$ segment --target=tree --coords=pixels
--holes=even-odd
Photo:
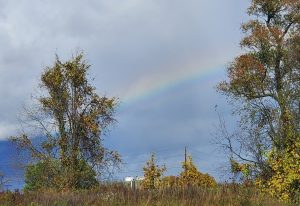
[[[300,2],[296,0],[252,0],[247,13],[255,18],[242,25],[245,36],[240,43],[245,52],[234,60],[227,70],[228,80],[219,84],[218,88],[220,92],[228,96],[231,101],[236,103],[238,109],[234,112],[240,116],[240,132],[230,135],[223,130],[226,142],[225,146],[233,156],[242,161],[252,164],[254,177],[260,185],[272,194],[285,200],[294,198],[296,193],[300,191],[300,173],[299,159],[300,149],[299,145],[300,139],[300,74],[300,60],[299,56],[300,46]],[[235,149],[241,145],[242,151]]]
[[[166,170],[166,167],[157,165],[156,161],[155,156],[156,155],[152,154],[150,159],[143,168],[144,172],[144,179],[142,183],[143,187],[146,189],[155,189],[160,187],[163,174]]]
[[[60,172],[64,177],[60,183],[63,188],[75,189],[87,187],[81,183],[84,182],[82,178],[83,171],[89,171],[89,168],[101,173],[104,169],[114,165],[118,165],[121,160],[117,152],[106,149],[102,144],[102,136],[110,125],[115,122],[113,116],[116,105],[116,98],[101,97],[96,93],[96,89],[89,83],[88,74],[90,66],[83,58],[83,54],[80,53],[68,61],[62,62],[57,56],[53,66],[45,69],[41,76],[41,80],[40,87],[42,95],[37,98],[37,105],[35,109],[26,109],[27,118],[26,123],[30,124],[39,129],[42,141],[35,143],[25,134],[10,139],[17,144],[20,149],[28,151],[31,155],[38,163],[33,166],[29,166],[27,172],[37,170],[43,174],[44,170],[40,170],[43,165],[50,162],[57,164]],[[96,173],[90,172],[89,174],[95,177]]]
[[[212,177],[208,174],[204,174],[198,171],[198,170],[194,164],[191,156],[188,156],[187,160],[182,163],[182,166],[183,170],[180,174],[180,177],[179,177],[181,185],[184,186],[192,186],[211,187],[215,187],[217,184],[214,178]]]

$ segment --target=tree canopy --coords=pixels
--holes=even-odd
[[[26,110],[29,122],[35,122],[35,124],[40,130],[39,136],[42,140],[39,145],[32,143],[32,137],[28,137],[27,133],[10,139],[16,143],[20,149],[24,149],[30,152],[31,156],[37,161],[37,165],[32,165],[28,167],[27,174],[43,174],[43,167],[46,163],[55,163],[55,168],[60,171],[58,175],[64,176],[60,183],[64,188],[83,188],[87,186],[82,185],[83,173],[92,169],[94,172],[87,172],[92,176],[96,176],[96,172],[102,172],[109,167],[120,163],[121,159],[117,152],[106,149],[102,143],[102,136],[109,126],[115,122],[113,116],[117,103],[116,98],[108,98],[104,96],[99,96],[96,92],[96,88],[90,84],[88,73],[90,66],[83,58],[82,52],[64,63],[57,56],[53,66],[45,69],[41,76],[40,89],[42,94],[37,99],[37,104],[35,110],[30,109]]]

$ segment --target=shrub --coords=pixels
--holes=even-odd
[[[191,156],[188,156],[187,161],[182,163],[182,166],[184,170],[180,174],[180,184],[183,186],[187,186],[192,185],[192,186],[211,187],[215,187],[217,184],[214,178],[212,177],[208,174],[204,174],[198,171],[198,170],[194,164]]]
[[[68,185],[73,176],[76,175],[78,178],[74,181],[76,181],[74,185],[77,186],[73,189],[88,189],[98,184],[95,171],[84,161],[80,161],[79,165],[77,169],[71,171],[67,168],[63,168],[59,160],[49,159],[45,161],[36,162],[36,164],[32,164],[27,166],[25,172],[25,184],[24,191],[33,191],[49,189],[55,189],[60,190],[66,187],[68,188]]]

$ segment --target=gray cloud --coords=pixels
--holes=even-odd
[[[246,19],[245,13],[248,2],[232,0],[221,1],[215,0],[188,0],[183,2],[179,0],[153,1],[127,0],[123,1],[113,0],[93,0],[85,1],[75,0],[71,2],[66,0],[36,0],[8,1],[0,0],[0,138],[4,138],[15,133],[17,125],[17,117],[23,103],[28,102],[31,94],[36,92],[39,78],[43,68],[52,64],[55,52],[64,59],[68,58],[78,49],[83,49],[87,56],[88,61],[92,64],[91,73],[99,92],[119,96],[122,101],[141,87],[145,90],[172,75],[188,73],[193,70],[204,69],[209,64],[212,68],[227,64],[239,51],[238,43],[241,36],[239,29],[240,23]],[[209,144],[211,126],[216,120],[214,109],[214,104],[225,104],[225,100],[216,95],[213,87],[217,80],[205,86],[199,80],[192,83],[184,84],[142,101],[121,108],[118,115],[119,123],[110,134],[106,143],[112,147],[121,151],[124,155],[142,152],[149,152],[158,148],[167,147],[177,150],[185,144],[211,152]],[[191,62],[197,62],[191,67],[186,66]],[[219,162],[216,158],[211,157],[212,161]]]

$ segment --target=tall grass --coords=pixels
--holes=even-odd
[[[264,194],[259,193],[255,188],[238,185],[226,184],[220,185],[216,188],[212,189],[198,188],[189,187],[184,189],[180,188],[155,190],[150,191],[144,190],[133,190],[121,184],[111,184],[99,187],[92,190],[86,191],[60,192],[49,191],[29,193],[7,192],[0,194],[0,205],[7,206],[61,206],[76,206],[80,205],[85,206],[91,205],[100,206],[136,206],[140,205],[147,206],[193,206],[191,205],[200,206],[283,206],[288,204],[281,203],[270,197]]]

